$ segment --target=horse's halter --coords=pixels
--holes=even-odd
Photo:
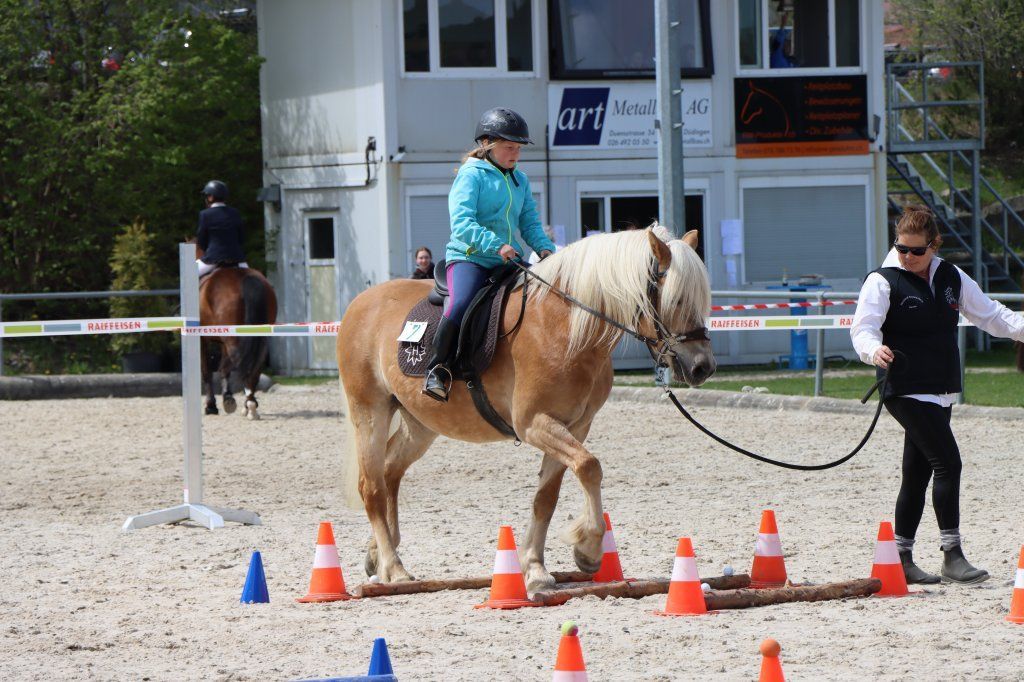
[[[659,312],[659,284],[667,274],[668,270],[661,270],[656,260],[652,265],[648,288],[648,295],[653,313],[652,321],[658,338],[653,339],[637,332],[629,332],[637,339],[643,341],[657,366],[668,366],[664,358],[677,358],[676,352],[672,349],[677,345],[689,342],[710,341],[707,328],[703,326],[694,328],[683,333],[674,335],[668,330],[661,319]]]

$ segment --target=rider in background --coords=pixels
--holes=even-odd
[[[204,254],[197,262],[199,277],[203,277],[219,265],[229,264],[244,268],[248,268],[243,249],[243,221],[239,212],[225,203],[228,196],[228,189],[226,184],[218,180],[209,180],[201,191],[207,208],[200,212],[197,237],[197,244]]]
[[[526,243],[543,259],[555,251],[555,246],[543,231],[527,177],[517,166],[522,146],[531,143],[527,123],[518,113],[506,108],[494,108],[484,113],[476,128],[475,147],[464,156],[449,195],[451,237],[446,249],[446,273],[449,298],[433,340],[433,354],[429,362],[422,394],[442,402],[447,401],[451,375],[448,365],[451,361],[463,316],[473,297],[494,269],[511,260],[520,258],[524,251],[514,237],[517,229]]]
[[[962,464],[956,439],[950,427],[951,408],[962,389],[957,330],[960,315],[993,336],[1024,340],[1024,317],[986,296],[972,277],[935,254],[942,242],[933,213],[923,206],[908,206],[897,223],[894,247],[880,268],[868,275],[861,290],[851,329],[852,344],[863,362],[877,366],[879,375],[893,363],[883,398],[885,407],[904,429],[901,485],[895,507],[895,538],[907,582],[925,584],[948,582],[971,584],[988,579],[988,571],[973,567],[963,555],[960,532],[960,479]],[[929,574],[914,564],[912,551],[926,502],[929,480],[933,479],[932,499],[944,558],[940,576]]]

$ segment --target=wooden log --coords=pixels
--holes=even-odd
[[[365,583],[352,590],[351,595],[362,598],[435,592],[449,590],[460,590],[481,589],[490,587],[491,578],[471,578],[411,581],[391,583]]]
[[[595,596],[603,599],[608,597],[629,598],[637,599],[658,594],[666,594],[669,589],[670,581],[666,579],[657,580],[640,580],[605,583],[591,583],[574,587],[559,587],[532,595],[534,600],[546,606],[552,606],[562,604],[574,597]],[[740,575],[703,578],[701,582],[707,582],[714,589],[736,589],[750,586],[750,575],[740,574]]]
[[[468,590],[489,588],[491,584],[491,577],[425,580],[390,583],[365,583],[350,590],[353,596],[361,598],[427,593],[450,590]],[[561,603],[574,596],[583,596],[587,594],[595,594],[603,598],[607,596],[620,596],[630,598],[639,598],[653,594],[664,594],[668,592],[669,580],[665,579],[656,580],[639,580],[609,583],[596,583],[581,587],[589,591],[569,595]],[[740,574],[732,576],[723,576],[703,578],[701,582],[706,582],[714,589],[722,590],[749,587],[750,583],[749,575]],[[559,586],[556,590],[547,591],[543,594],[556,594],[581,588],[571,587],[561,587],[567,584],[590,582],[592,574],[580,572],[553,572],[552,574]],[[620,586],[608,591],[607,586]],[[633,586],[624,590],[622,585]]]
[[[435,592],[439,591],[483,589],[490,587],[492,578],[488,577],[472,578],[423,580],[384,584],[380,583],[366,583],[358,586],[351,591],[352,596],[366,598],[373,597]],[[557,583],[574,583],[590,581],[593,574],[581,572],[556,572],[551,573]]]
[[[879,591],[881,587],[881,580],[869,578],[814,586],[797,586],[774,589],[740,589],[716,591],[705,594],[706,605],[709,610],[744,608],[794,602],[809,602],[867,596]]]

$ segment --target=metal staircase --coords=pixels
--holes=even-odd
[[[943,256],[970,273],[985,291],[1020,291],[1024,260],[1013,246],[1014,237],[1024,241],[1024,221],[980,173],[980,152],[984,145],[983,65],[979,62],[940,63],[887,65],[888,202],[890,209],[897,212],[904,203],[922,203],[931,209],[938,219],[943,239]],[[935,119],[956,109],[969,109],[976,114],[976,136],[949,136]],[[969,80],[977,84],[976,98],[958,100],[943,83],[930,84],[930,78],[940,68],[945,73],[968,73]],[[989,202],[1002,205],[1001,219],[995,224],[982,215],[987,195]],[[957,188],[957,171],[971,178],[970,189]],[[930,183],[942,184],[945,194],[939,191]],[[904,82],[919,94],[916,98]]]

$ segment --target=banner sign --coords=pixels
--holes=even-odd
[[[734,80],[735,108],[736,157],[743,158],[855,155],[869,153],[866,75],[830,76],[739,78]]]
[[[549,143],[553,149],[655,149],[658,143],[658,132],[655,125],[658,113],[656,84],[652,83],[620,83],[616,84],[584,85],[549,84]],[[683,148],[709,148],[712,144],[711,81],[682,81]]]

